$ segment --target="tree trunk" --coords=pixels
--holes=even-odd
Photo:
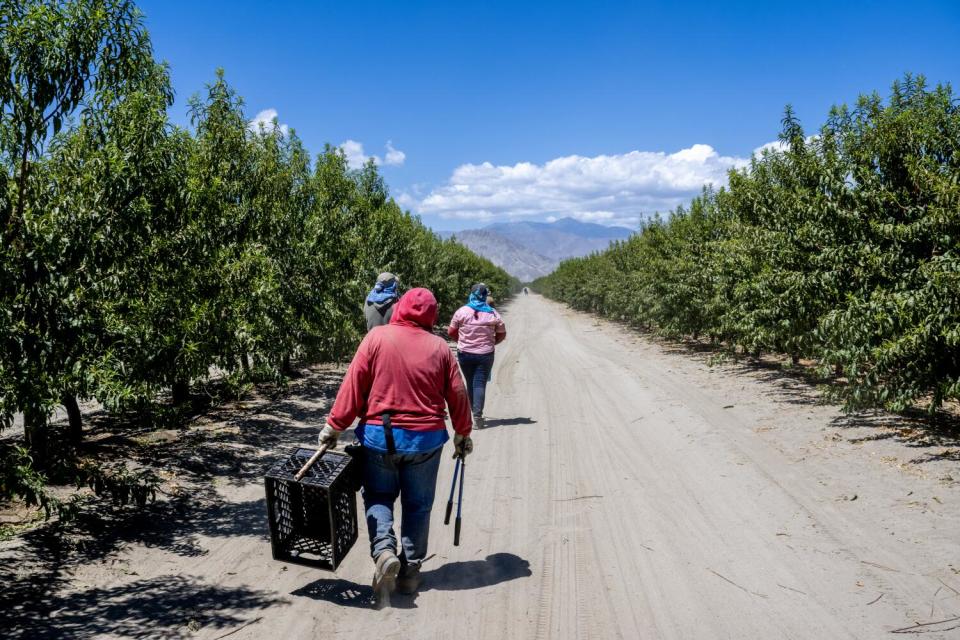
[[[181,406],[189,400],[190,390],[189,381],[183,380],[176,380],[172,386],[172,400],[174,406]]]
[[[246,377],[249,378],[251,373],[251,367],[249,355],[246,353],[241,354],[241,365],[243,370]]]
[[[49,454],[48,447],[47,421],[44,412],[33,409],[24,409],[23,414],[25,433],[25,443],[33,461],[34,468],[43,470],[47,466]]]
[[[13,231],[14,227],[21,225],[25,209],[25,204],[27,184],[27,180],[29,168],[29,157],[30,143],[33,133],[33,128],[28,126],[23,139],[24,143],[21,155],[19,159],[19,171],[17,189],[18,195],[16,207],[13,216],[1,221],[5,230]],[[28,91],[32,91],[32,83],[28,83]],[[13,241],[12,233],[9,241]]]
[[[72,445],[79,445],[82,440],[82,415],[76,397],[66,391],[62,396],[61,402],[67,412],[69,421],[68,436]]]
[[[291,359],[289,354],[285,354],[282,359],[282,372],[288,375],[292,372],[291,367]]]

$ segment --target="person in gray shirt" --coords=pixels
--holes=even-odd
[[[374,287],[368,295],[365,302],[364,309],[368,333],[374,327],[389,324],[393,312],[393,308],[399,297],[399,280],[393,273],[385,272],[380,274]]]

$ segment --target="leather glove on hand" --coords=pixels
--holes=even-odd
[[[319,434],[318,437],[318,448],[327,445],[329,449],[335,449],[337,444],[338,439],[341,433],[328,424],[326,424]]]
[[[470,436],[463,436],[457,433],[454,438],[454,448],[455,446],[454,458],[466,459],[464,458],[473,451],[473,444]]]

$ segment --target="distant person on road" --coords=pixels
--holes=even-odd
[[[525,296],[528,295],[529,292],[527,287],[524,287],[523,289],[523,293]]]
[[[318,439],[320,445],[335,446],[340,434],[359,418],[356,436],[362,446],[361,453],[363,497],[375,573],[372,585],[377,596],[394,589],[410,595],[419,588],[421,563],[426,558],[430,520],[442,447],[448,439],[444,420],[448,406],[454,431],[454,457],[464,458],[473,450],[469,399],[456,362],[445,340],[431,333],[438,317],[437,302],[431,291],[416,287],[401,297],[388,325],[372,329],[361,343],[351,363]],[[394,530],[394,505],[398,497],[401,503],[400,556],[397,555],[397,537]]]
[[[458,360],[465,377],[475,426],[479,429],[484,427],[484,410],[486,385],[491,373],[494,361],[495,346],[506,338],[506,326],[499,314],[487,301],[489,291],[485,284],[479,283],[472,287],[468,302],[454,313],[448,329],[448,335],[458,342]]]
[[[379,275],[375,285],[366,298],[364,310],[368,332],[375,327],[389,324],[396,303],[399,298],[399,280],[393,273],[385,272]]]

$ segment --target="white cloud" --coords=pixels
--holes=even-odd
[[[270,108],[261,111],[249,122],[248,127],[253,133],[259,133],[262,131],[268,131],[272,130],[274,120],[278,118],[278,113],[276,109]],[[288,134],[289,128],[288,124],[279,124],[279,130],[284,137]]]
[[[643,216],[639,215],[631,215],[621,214],[611,211],[572,211],[564,214],[565,217],[570,217],[585,222],[589,222],[597,224],[633,227],[637,227],[640,223]],[[552,220],[548,219],[547,222],[553,222],[559,219],[557,216],[551,216]]]
[[[523,161],[511,166],[496,166],[490,163],[468,164],[456,168],[446,184],[436,188],[420,200],[418,212],[448,218],[475,220],[495,220],[524,218],[569,217],[606,224],[637,225],[644,214],[668,210],[688,202],[705,184],[726,185],[727,170],[746,166],[749,161],[745,158],[721,156],[709,145],[697,144],[671,154],[662,152],[632,151],[624,154],[587,157],[574,155],[557,158],[540,165]]]
[[[350,139],[348,139],[340,145],[346,157],[349,167],[353,169],[360,169],[367,161],[371,159],[378,165],[383,165],[400,166],[405,162],[406,154],[402,151],[394,148],[390,140],[385,144],[386,152],[384,159],[376,155],[365,155],[363,143]]]
[[[408,209],[415,209],[419,201],[412,195],[406,191],[401,191],[393,198],[401,208]]]
[[[386,153],[384,159],[384,163],[387,165],[392,165],[399,166],[403,164],[407,155],[402,151],[394,148],[391,141],[387,141],[386,146]]]
[[[781,140],[776,140],[762,145],[753,150],[753,155],[758,157],[762,156],[764,151],[769,151],[779,153],[785,152],[789,149],[789,145]]]
[[[757,157],[761,157],[764,151],[769,151],[779,153],[783,153],[788,151],[790,147],[789,143],[783,141],[779,139],[762,145],[753,150],[753,155]],[[804,142],[808,145],[814,144],[820,138],[819,134],[815,134],[806,137]]]
[[[364,154],[363,144],[353,140],[349,139],[339,145],[347,160],[348,166],[353,169],[359,169],[365,164],[370,157]],[[379,159],[374,157],[375,162],[379,163]]]

